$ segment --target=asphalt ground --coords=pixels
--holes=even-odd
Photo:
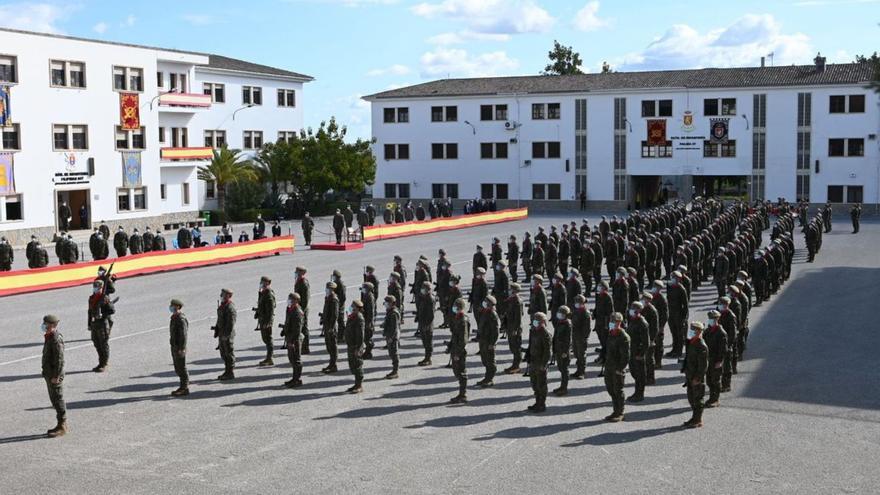
[[[380,343],[367,363],[363,395],[345,394],[352,382],[343,357],[338,374],[321,375],[327,357],[320,338],[313,338],[313,353],[304,359],[304,386],[294,391],[281,387],[291,373],[285,356],[277,353],[274,368],[257,368],[265,350],[250,318],[260,275],[270,275],[280,305],[292,286],[294,265],[308,266],[313,294],[310,319],[315,337],[322,286],[334,268],[342,271],[352,299],[365,264],[374,264],[385,282],[394,253],[402,255],[411,274],[420,253],[435,264],[437,248],[445,248],[455,268],[469,284],[470,261],[476,242],[488,246],[493,235],[503,238],[573,218],[568,214],[535,216],[523,221],[367,244],[364,249],[345,253],[298,250],[296,254],[120,280],[108,373],[91,373],[97,357],[85,327],[87,286],[0,299],[0,388],[0,493],[529,493],[877,493],[880,480],[876,467],[880,454],[880,374],[877,370],[878,328],[875,305],[880,298],[880,224],[863,222],[861,234],[851,236],[849,225],[838,220],[814,263],[808,264],[800,235],[791,279],[771,301],[751,311],[751,337],[731,393],[723,394],[721,408],[706,411],[702,430],[683,430],[679,425],[691,416],[677,365],[666,359],[643,403],[627,406],[625,422],[609,425],[610,401],[592,363],[586,380],[572,380],[567,398],[548,397],[548,410],[539,416],[524,412],[533,399],[527,377],[498,375],[494,389],[470,389],[468,405],[447,405],[457,388],[440,345],[449,331],[435,330],[436,350],[433,367],[416,367],[423,354],[410,316],[403,330],[401,379],[383,380],[391,365]],[[66,394],[70,431],[63,439],[44,438],[55,420],[40,373],[40,317],[49,312],[59,315],[66,344]],[[220,287],[233,288],[238,309],[236,381],[220,383],[214,379],[223,369],[210,328]],[[183,299],[190,324],[188,359],[192,384],[189,398],[169,397],[177,385],[169,351],[167,306],[171,296]],[[714,301],[715,288],[706,283],[693,297],[691,315],[702,319]],[[470,383],[483,377],[475,344],[468,345]],[[498,369],[510,365],[506,341],[499,341]],[[550,390],[558,386],[559,372],[551,367]],[[632,393],[632,379],[627,375],[626,394]],[[591,336],[589,361],[597,338]]]

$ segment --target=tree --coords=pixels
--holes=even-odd
[[[283,140],[275,143],[266,143],[261,149],[254,160],[254,168],[260,181],[264,184],[269,184],[271,193],[270,201],[273,206],[277,205],[279,198],[279,185],[286,181],[290,181],[298,159],[300,148]]]
[[[863,55],[858,55],[854,58],[856,63],[869,64],[873,67],[873,76],[867,87],[868,88],[880,93],[880,57],[876,51],[871,56],[867,57]]]
[[[610,73],[614,72],[610,65],[606,62],[603,62],[601,71],[603,74]]]
[[[584,74],[580,68],[582,63],[579,53],[573,51],[572,47],[567,47],[554,40],[554,49],[548,52],[548,57],[552,63],[547,64],[542,74],[545,75],[563,75]]]
[[[207,166],[198,166],[197,175],[199,180],[215,182],[219,209],[225,211],[225,206],[226,187],[241,180],[256,180],[258,175],[250,160],[243,158],[239,149],[229,149],[225,144],[219,149],[214,149],[211,163]]]

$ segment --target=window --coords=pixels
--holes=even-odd
[[[146,201],[147,187],[142,187],[138,188],[130,189],[117,188],[117,210],[120,212],[146,210],[147,201]],[[163,191],[164,185],[160,185],[160,196],[164,200]]]
[[[159,71],[157,71],[157,88],[164,88],[164,76],[163,72]]]
[[[539,120],[550,119],[557,120],[560,118],[560,103],[554,103],[544,104],[542,103],[534,103],[532,106],[532,120]]]
[[[225,88],[224,84],[212,83],[203,83],[203,94],[211,96],[213,103],[225,103]]]
[[[409,144],[384,144],[384,152],[385,160],[409,160]]]
[[[728,140],[725,142],[721,143],[721,157],[736,157],[736,140]]]
[[[865,113],[865,95],[849,95],[849,113]]]
[[[664,145],[659,145],[649,146],[647,141],[641,141],[641,158],[672,158],[672,141],[666,141]]]
[[[17,83],[17,57],[9,55],[0,55],[0,82],[13,83]]]
[[[561,118],[561,105],[558,103],[549,103],[547,106],[547,118],[551,120],[557,120]]]
[[[217,148],[221,148],[226,142],[226,135],[225,131],[221,130],[204,130],[204,142],[206,147]]]
[[[704,99],[704,116],[715,116],[719,115],[718,99]]]
[[[408,183],[392,184],[394,183],[385,183],[385,198],[410,198],[410,188]]]
[[[16,195],[12,195],[0,196],[0,203],[2,203],[2,208],[0,208],[0,222],[4,222],[19,221],[23,220],[23,214],[22,197],[21,193]]]
[[[409,122],[409,111],[408,107],[401,107],[399,108],[386,108],[383,110],[384,118],[384,123],[405,123]]]
[[[541,200],[546,199],[545,188],[545,184],[533,184],[532,189],[533,187],[532,198],[534,200]]]
[[[449,198],[456,199],[458,198],[458,184],[451,184],[434,183],[432,186],[432,198],[437,199]]]
[[[642,117],[652,117],[656,116],[656,102],[653,100],[644,100],[641,102],[642,112]]]
[[[458,189],[458,184],[446,184],[446,197],[450,199],[457,199],[459,198]]]
[[[171,146],[176,148],[177,147],[188,147],[188,132],[187,128],[175,127],[170,128],[171,140]]]
[[[50,80],[51,86],[59,87],[80,88],[86,87],[85,74],[85,64],[81,62],[76,62],[56,60],[50,60]]]
[[[169,76],[170,82],[170,86],[169,90],[172,92],[185,93],[187,92],[187,73],[170,73]],[[205,94],[210,94],[206,92]]]
[[[829,185],[827,188],[827,201],[833,203],[842,203],[844,195],[843,194],[843,186],[837,185]]]
[[[490,183],[486,184],[481,184],[481,199],[501,199],[505,200],[508,199],[508,184],[493,184]]]
[[[828,157],[841,157],[845,156],[845,139],[829,139],[828,144]]]
[[[796,175],[796,201],[809,201],[810,197],[810,175]]]
[[[164,184],[160,184],[160,199],[164,201],[165,200],[167,199],[167,188],[166,184],[162,183]]]
[[[216,189],[215,182],[213,181],[206,181],[206,199],[215,199],[216,193]]]
[[[852,186],[847,186],[847,203],[863,203],[863,186],[854,186],[850,185]]]
[[[727,116],[736,115],[736,98],[722,98],[721,101],[721,116]]]
[[[798,127],[807,127],[811,125],[811,93],[798,93],[798,100],[797,123]]]
[[[457,121],[457,106],[431,106],[431,122],[453,122]]]
[[[672,117],[672,102],[671,98],[666,100],[658,100],[658,116],[663,117]]]
[[[831,95],[829,98],[829,113],[846,113],[846,95]]]
[[[642,117],[655,117],[659,116],[664,117],[672,117],[672,100],[666,99],[668,100],[642,100],[641,104],[642,106]]]
[[[183,184],[182,182],[182,205],[189,205],[190,203],[190,187],[189,183],[184,182]]]
[[[123,130],[120,126],[116,126],[115,128],[116,150],[130,150],[135,149],[142,150],[146,148],[145,143],[145,128],[141,127],[136,130]]]
[[[614,200],[619,201],[626,201],[626,192],[627,176],[619,174],[614,174]]]
[[[532,159],[555,158],[560,158],[561,154],[561,147],[560,142],[532,142]]]
[[[296,106],[295,90],[291,89],[277,89],[277,103],[278,107],[287,107],[292,108]]]
[[[0,149],[5,150],[20,150],[20,129],[18,123],[5,127],[0,126]]]
[[[87,126],[83,125],[55,124],[53,127],[53,150],[58,151],[83,150],[88,150]]]
[[[133,189],[132,190],[132,194],[134,201],[134,210],[146,210],[146,187],[142,187]]]
[[[432,143],[431,147],[432,153],[432,159],[458,159],[458,143]]]
[[[865,113],[865,95],[831,95],[829,98],[829,113]],[[847,100],[849,104],[847,108]]]
[[[552,183],[550,184],[533,184],[533,188],[532,199],[539,200],[547,199],[550,200],[557,200],[561,199],[561,185],[557,183]]]
[[[113,84],[114,90],[121,91],[130,91],[139,92],[143,91],[143,70],[139,68],[117,66],[113,66]]]
[[[546,111],[546,106],[543,104],[539,104],[535,103],[537,104],[532,104],[532,120],[541,120],[545,119]]]
[[[719,155],[719,151],[720,147],[718,143],[713,143],[709,140],[704,141],[703,156],[707,158],[710,157],[716,157]]]
[[[298,134],[294,131],[278,131],[278,137],[277,141],[280,142],[292,143],[296,138]]]
[[[810,168],[811,154],[811,131],[797,131],[797,169],[802,170]]]
[[[504,159],[508,158],[508,143],[502,142],[498,143],[481,143],[481,159]]]
[[[120,212],[131,211],[131,206],[129,190],[127,189],[117,189],[117,210]]]
[[[481,120],[485,121],[496,120],[507,120],[507,104],[501,105],[481,105],[480,110],[481,108]]]
[[[703,156],[705,158],[723,157],[727,158],[736,156],[736,140],[728,140],[723,143],[713,143],[709,140],[704,141]]]
[[[561,200],[561,188],[560,184],[556,183],[554,184],[548,184],[548,199],[553,200]]]
[[[246,86],[242,86],[242,105],[262,105],[262,90],[260,87]]]
[[[847,140],[847,156],[853,157],[854,155],[859,157],[864,156],[864,138],[851,138]]]
[[[262,131],[250,131],[243,131],[243,149],[258,149],[262,147],[263,141],[263,135]]]
[[[165,127],[159,127],[158,130],[158,140],[160,144],[164,144],[166,142],[165,137]]]

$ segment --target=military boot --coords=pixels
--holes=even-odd
[[[56,427],[51,430],[47,431],[47,436],[51,438],[62,436],[66,434],[68,430],[66,420],[61,420]]]
[[[348,391],[353,394],[363,393],[362,380],[363,379],[357,378],[355,384],[355,385]]]
[[[431,360],[429,357],[425,357],[425,358],[417,363],[418,366],[428,366],[432,364]]]
[[[567,390],[567,386],[561,386],[553,390],[553,394],[557,396],[563,396],[567,395],[568,391]]]
[[[321,372],[327,374],[334,373],[338,371],[336,364],[331,364],[321,370]]]
[[[537,402],[536,407],[533,411],[533,412],[537,413],[541,413],[546,411],[546,398],[542,398]]]
[[[399,378],[398,369],[399,368],[395,367],[385,376],[385,379],[395,379]]]

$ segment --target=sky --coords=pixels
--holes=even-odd
[[[315,126],[332,116],[348,127],[350,138],[370,138],[369,105],[361,96],[441,78],[539,74],[556,39],[581,54],[586,72],[598,72],[604,62],[621,71],[760,65],[760,57],[773,53],[773,65],[809,64],[819,51],[831,62],[850,62],[856,54],[868,54],[880,49],[880,0],[732,0],[728,1],[624,0],[254,0],[149,0],[85,0],[77,1],[0,1],[0,26],[115,41],[220,54],[312,75],[316,81],[307,84],[303,101],[306,126]]]

